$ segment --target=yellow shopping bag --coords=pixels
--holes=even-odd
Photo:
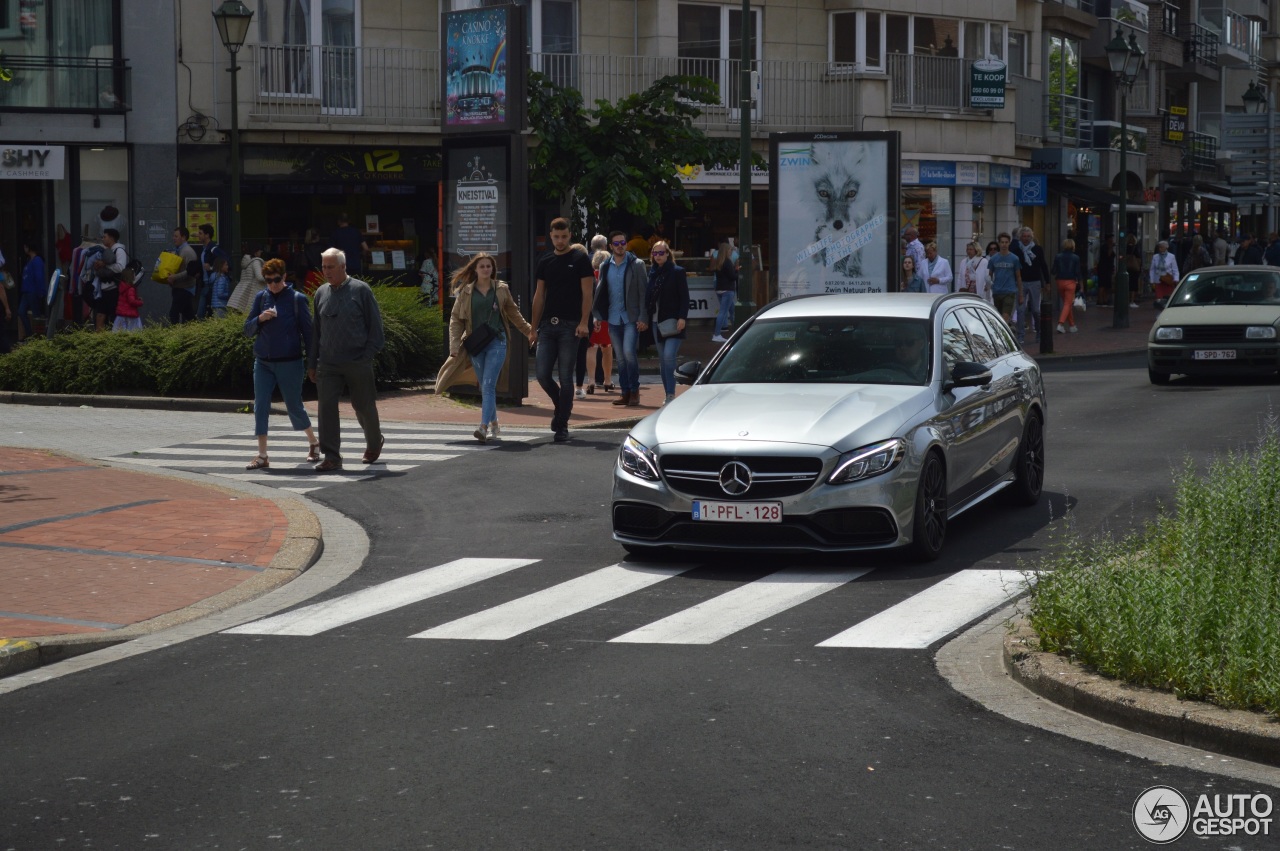
[[[182,269],[183,263],[182,258],[177,254],[170,252],[161,252],[156,261],[151,276],[152,280],[167,285],[169,276],[178,272]]]

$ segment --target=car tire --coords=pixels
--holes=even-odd
[[[948,502],[945,464],[939,454],[931,452],[926,458],[919,474],[912,527],[912,541],[909,548],[909,554],[915,561],[932,561],[938,558],[945,541],[947,524]]]
[[[1043,422],[1038,412],[1033,411],[1029,414],[1015,459],[1015,479],[1011,492],[1016,503],[1025,506],[1034,506],[1040,501],[1043,487],[1045,466]]]
[[[1168,384],[1171,379],[1171,374],[1167,373],[1158,372],[1149,368],[1148,371],[1150,383],[1154,385],[1163,386]]]

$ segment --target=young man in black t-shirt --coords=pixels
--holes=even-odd
[[[589,337],[588,324],[592,302],[593,270],[587,254],[579,249],[572,249],[569,224],[563,217],[551,221],[550,234],[553,250],[538,261],[531,316],[536,342],[536,374],[538,382],[553,402],[555,409],[551,425],[557,443],[569,440],[568,423],[573,404],[573,373],[579,338]],[[558,363],[558,381],[552,377]]]

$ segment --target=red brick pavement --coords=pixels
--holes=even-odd
[[[284,542],[289,522],[275,502],[159,475],[120,470],[48,452],[0,447],[0,637],[17,638],[72,633],[103,632],[181,609],[240,584],[270,564]]]

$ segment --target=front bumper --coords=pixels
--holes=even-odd
[[[1244,342],[1236,341],[1229,343],[1218,343],[1150,342],[1148,346],[1148,365],[1151,370],[1158,373],[1208,376],[1219,375],[1267,375],[1280,371],[1280,345],[1275,341]],[[1201,360],[1195,358],[1195,352],[1202,350],[1233,350],[1236,356],[1232,359]]]

